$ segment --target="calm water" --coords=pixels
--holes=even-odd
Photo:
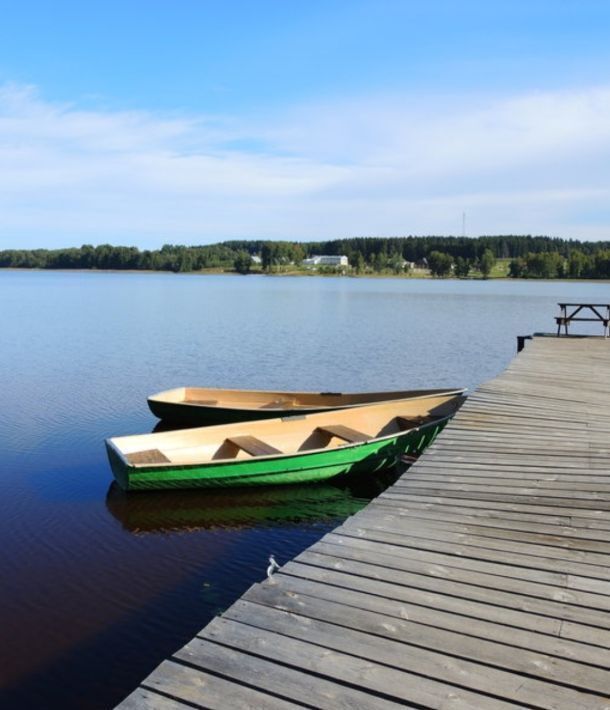
[[[0,403],[0,574],[0,679],[4,695],[0,705],[9,708],[111,708],[149,672],[264,574],[269,552],[285,562],[359,508],[387,482],[382,480],[224,494],[182,493],[124,496],[113,485],[102,442],[106,436],[151,431],[155,423],[144,402],[149,393],[185,384],[227,387],[335,390],[395,389],[462,385],[473,387],[502,370],[514,354],[516,335],[551,329],[558,300],[608,301],[606,284],[242,277],[135,274],[0,272]]]

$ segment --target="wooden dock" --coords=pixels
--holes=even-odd
[[[533,338],[503,374],[479,387],[433,446],[390,489],[281,569],[270,582],[258,583],[169,660],[163,662],[119,707],[123,710],[148,708],[161,710],[263,708],[512,708],[519,707],[573,710],[610,707],[610,341],[600,338]]]

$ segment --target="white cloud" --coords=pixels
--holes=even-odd
[[[233,237],[322,238],[348,235],[460,233],[462,210],[467,212],[468,233],[541,233],[590,238],[610,238],[610,211],[607,207],[610,188],[610,87],[506,97],[491,96],[397,97],[372,96],[338,102],[286,108],[281,114],[250,116],[159,115],[153,112],[87,110],[42,99],[31,87],[0,86],[0,247],[63,245],[106,241],[155,246],[165,241],[197,243]]]

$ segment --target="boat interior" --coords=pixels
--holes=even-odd
[[[284,392],[183,387],[152,395],[150,400],[168,403],[225,408],[248,409],[273,409],[284,410],[332,407],[397,400],[411,397],[424,396],[458,390],[439,389],[435,390],[416,390],[381,392],[353,393],[344,394],[336,392]]]
[[[460,396],[447,395],[410,400],[404,400],[365,407],[324,413],[251,422],[115,438],[110,441],[131,466],[142,466],[176,464],[185,465],[215,461],[250,459],[341,447],[397,434],[452,415],[466,398]]]

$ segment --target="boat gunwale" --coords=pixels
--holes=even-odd
[[[329,449],[325,447],[307,450],[291,452],[283,452],[252,457],[248,459],[235,459],[237,458],[202,461],[194,463],[179,463],[165,462],[136,464],[130,463],[126,457],[110,437],[104,441],[115,452],[127,468],[134,472],[163,469],[181,470],[205,466],[220,466],[242,464],[248,464],[254,462],[301,456],[307,456],[312,454],[327,453],[338,450],[348,450],[388,440],[434,426],[449,420],[455,416],[455,411],[450,414],[418,425],[411,428],[358,442],[350,442]],[[213,427],[196,427],[196,429],[209,429]]]

